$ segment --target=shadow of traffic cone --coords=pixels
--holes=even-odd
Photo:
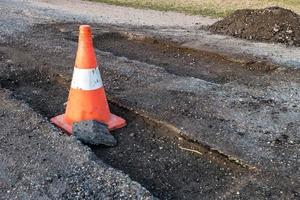
[[[72,134],[72,123],[88,120],[94,120],[106,123],[110,131],[116,129],[126,126],[126,121],[122,118],[115,115],[111,114],[108,104],[99,69],[97,65],[95,53],[93,45],[91,29],[89,25],[80,25],[79,41],[75,64],[71,86],[65,114],[54,117],[51,120],[52,123],[66,131],[68,134]]]

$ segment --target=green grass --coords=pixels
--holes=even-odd
[[[116,5],[127,6],[137,8],[143,8],[164,11],[172,11],[181,12],[192,15],[201,15],[215,17],[223,17],[228,15],[238,9],[251,8],[263,8],[271,6],[278,6],[290,9],[299,14],[300,14],[300,0],[91,0],[94,1]]]

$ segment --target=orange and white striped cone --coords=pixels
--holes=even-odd
[[[75,64],[71,86],[65,114],[54,117],[51,120],[52,123],[66,131],[68,134],[72,134],[72,125],[74,122],[78,122],[86,120],[95,120],[107,124],[110,131],[116,129],[126,126],[126,120],[111,113],[108,104],[99,69],[97,65],[95,53],[93,45],[91,29],[89,25],[80,25],[79,41]]]

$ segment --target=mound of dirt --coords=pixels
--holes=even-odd
[[[278,7],[271,7],[266,9],[254,10],[247,9],[243,10],[238,10],[231,15],[219,21],[208,27],[208,31],[209,30],[214,33],[221,34],[229,35],[245,39],[267,42],[273,42],[282,43],[288,45],[300,46],[300,16],[293,12],[289,10]]]

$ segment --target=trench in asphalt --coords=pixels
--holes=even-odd
[[[190,199],[201,198],[214,199],[221,195],[230,188],[239,183],[240,178],[250,175],[248,170],[232,162],[225,157],[202,146],[188,141],[182,138],[167,127],[162,124],[148,119],[118,105],[118,101],[110,104],[112,112],[125,118],[129,124],[126,127],[112,132],[118,141],[118,145],[113,148],[109,148],[102,146],[90,146],[97,157],[112,166],[125,172],[134,180],[140,183],[156,196],[163,199]],[[4,77],[0,77],[0,86],[11,91],[14,98],[27,102],[36,112],[49,119],[52,115],[59,114],[64,112],[64,104],[67,100],[68,90],[70,83],[59,75],[45,67],[37,70],[19,70],[12,72]]]
[[[263,76],[271,73],[279,67],[264,61],[259,61],[247,59],[241,60],[206,51],[197,50],[179,46],[181,45],[179,44],[162,39],[143,36],[129,32],[109,32],[99,33],[95,30],[93,41],[94,41],[94,45],[98,50],[109,52],[117,56],[125,57],[129,59],[159,66],[165,69],[168,73],[180,76],[195,77],[213,83],[223,84],[234,81],[246,82],[253,79],[253,77]],[[61,33],[56,26],[51,27],[51,31],[68,40],[77,41],[78,36],[75,28],[73,24],[73,31]]]

